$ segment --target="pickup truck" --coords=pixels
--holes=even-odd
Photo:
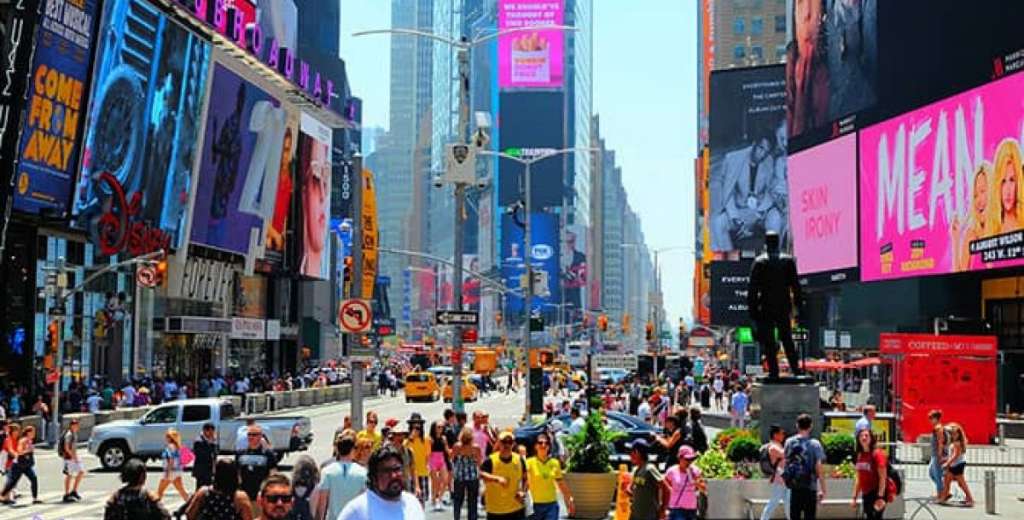
[[[89,439],[88,450],[99,458],[103,467],[109,470],[119,470],[129,458],[159,459],[166,445],[165,434],[169,428],[174,428],[180,433],[183,444],[190,447],[199,434],[203,425],[208,422],[216,426],[221,454],[234,453],[237,429],[250,417],[237,417],[235,408],[230,400],[207,398],[175,401],[155,407],[139,419],[113,421],[96,426]],[[307,417],[291,416],[255,417],[256,424],[260,426],[279,458],[292,451],[304,451],[311,444],[313,435],[310,421]]]

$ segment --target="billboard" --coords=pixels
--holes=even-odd
[[[274,215],[284,139],[287,128],[287,112],[281,102],[218,62],[214,67],[203,147],[191,229],[191,242],[244,255],[255,252],[249,248],[262,244],[265,222]]]
[[[564,81],[564,32],[560,30],[543,30],[544,26],[563,25],[565,7],[564,0],[498,0],[498,30],[519,29],[523,30],[499,37],[498,47],[499,59],[499,88],[562,88]]]
[[[582,318],[582,313],[585,308],[584,294],[588,285],[588,263],[586,242],[588,234],[585,226],[578,224],[574,224],[567,227],[564,234],[563,254],[561,260],[561,281],[563,293],[562,303],[566,305],[566,311],[567,321],[575,322]]]
[[[142,0],[111,0],[104,3],[103,36],[99,41],[92,75],[93,85],[81,169],[72,207],[73,225],[87,230],[104,255],[112,255],[123,251],[136,255],[162,248],[173,249],[183,246],[185,223],[192,185],[192,174],[198,155],[200,119],[205,96],[206,78],[210,56],[210,44],[168,18],[161,10]],[[144,25],[129,22],[140,17],[152,21]]]
[[[500,94],[500,112],[497,124],[499,147],[502,152],[526,158],[539,156],[544,153],[569,147],[565,125],[565,95],[561,92],[509,92]],[[534,208],[562,206],[566,171],[569,163],[569,155],[563,154],[539,161],[531,167],[532,204]],[[523,165],[503,158],[499,163],[499,206],[507,206],[523,198]]]
[[[877,101],[876,85],[878,70],[878,0],[862,0],[858,2],[837,2],[803,1],[791,2],[793,27],[786,57],[786,110],[789,135],[794,137],[819,129],[831,130],[832,122],[870,107]]]
[[[1024,175],[1021,156],[1024,111],[1020,92],[1024,92],[1024,74],[1019,73],[891,119],[860,132],[861,278],[867,281],[1024,265]]]
[[[285,253],[289,217],[291,213],[292,201],[296,183],[295,170],[295,162],[298,134],[299,112],[288,110],[286,114],[286,119],[280,157],[279,172],[277,178],[276,192],[274,199],[273,211],[269,220],[266,224],[266,232],[264,253],[267,258],[279,261]]]
[[[302,258],[300,266],[300,273],[306,276],[322,279],[329,279],[330,261],[327,246],[329,242],[329,219],[331,183],[331,155],[332,133],[331,129],[303,111],[301,116],[299,140],[299,160],[298,175],[300,184],[302,228]]]
[[[78,163],[84,110],[87,102],[87,79],[92,58],[93,36],[98,9],[96,0],[87,0],[79,5],[49,0],[42,12],[26,95],[27,107],[21,137],[17,170],[17,188],[14,193],[14,210],[37,215],[44,212],[62,218],[66,216]]]
[[[560,301],[559,286],[560,247],[559,238],[559,218],[556,214],[535,212],[531,214],[531,251],[529,255],[535,277],[542,272],[547,274],[547,295],[535,294],[532,303],[532,308],[539,308],[543,314],[555,314],[553,307],[545,309],[545,304],[553,304]],[[502,219],[501,270],[504,283],[511,290],[518,290],[526,273],[525,267],[524,238],[523,228],[515,221],[512,215],[505,214]],[[522,313],[524,297],[510,294],[507,301],[506,312],[513,314]]]
[[[789,248],[789,230],[786,163],[787,143],[785,124],[785,84],[782,65],[715,71],[711,75],[710,145],[710,172],[708,181],[711,201],[709,218],[711,250],[717,252],[761,250],[765,230],[776,231],[782,239],[783,249]]]
[[[790,209],[794,252],[799,274],[821,273],[857,267],[857,141],[854,133],[790,156],[788,162]]]
[[[710,263],[710,324],[716,326],[742,326],[751,324],[749,314],[747,300],[748,287],[752,261],[748,259],[737,261],[714,261]]]

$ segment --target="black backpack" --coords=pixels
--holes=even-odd
[[[806,439],[798,438],[796,442],[787,447],[785,454],[785,466],[783,472],[783,479],[786,485],[790,489],[802,489],[800,490],[812,489],[816,462],[813,455],[809,453],[810,439]]]
[[[775,464],[772,463],[770,453],[770,449],[771,443],[769,442],[762,445],[759,451],[759,465],[761,472],[765,478],[771,478],[776,472]]]

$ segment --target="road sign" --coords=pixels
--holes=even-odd
[[[478,312],[472,311],[444,310],[436,310],[435,322],[439,325],[478,325],[479,321],[479,316]]]
[[[365,333],[371,331],[372,321],[372,313],[369,301],[360,299],[348,299],[343,302],[339,310],[339,323],[343,332],[348,333]]]
[[[139,285],[146,288],[154,288],[157,284],[157,277],[156,268],[149,266],[142,266],[138,268],[136,275],[136,280]]]

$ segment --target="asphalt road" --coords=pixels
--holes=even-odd
[[[0,520],[70,520],[102,518],[105,501],[120,485],[119,474],[103,470],[98,459],[83,448],[78,451],[88,470],[79,491],[83,499],[80,503],[66,504],[61,502],[63,495],[63,476],[61,472],[61,462],[54,451],[40,448],[36,454],[36,471],[39,477],[39,495],[44,504],[32,505],[28,481],[24,477],[18,486],[19,498],[15,506],[0,506]],[[319,462],[330,458],[332,453],[330,442],[334,432],[342,423],[344,416],[350,413],[350,403],[310,407],[303,410],[311,420],[314,433],[314,443],[306,453]],[[440,402],[406,404],[400,392],[397,397],[370,398],[364,404],[364,409],[377,411],[382,423],[392,417],[404,422],[412,412],[419,412],[428,423],[441,417],[444,409],[452,405]],[[524,396],[521,392],[514,395],[501,395],[494,393],[466,406],[468,413],[485,408],[490,414],[492,423],[499,427],[514,425],[524,408]],[[151,462],[146,487],[155,491],[161,471],[159,464]],[[165,494],[164,503],[172,513],[183,501],[171,487]],[[428,519],[449,519],[452,515],[451,510],[441,513],[428,513]],[[282,463],[287,473],[296,455],[289,455]],[[192,476],[185,476],[186,491],[192,492],[194,488]],[[281,414],[296,415],[296,410],[284,410]]]

